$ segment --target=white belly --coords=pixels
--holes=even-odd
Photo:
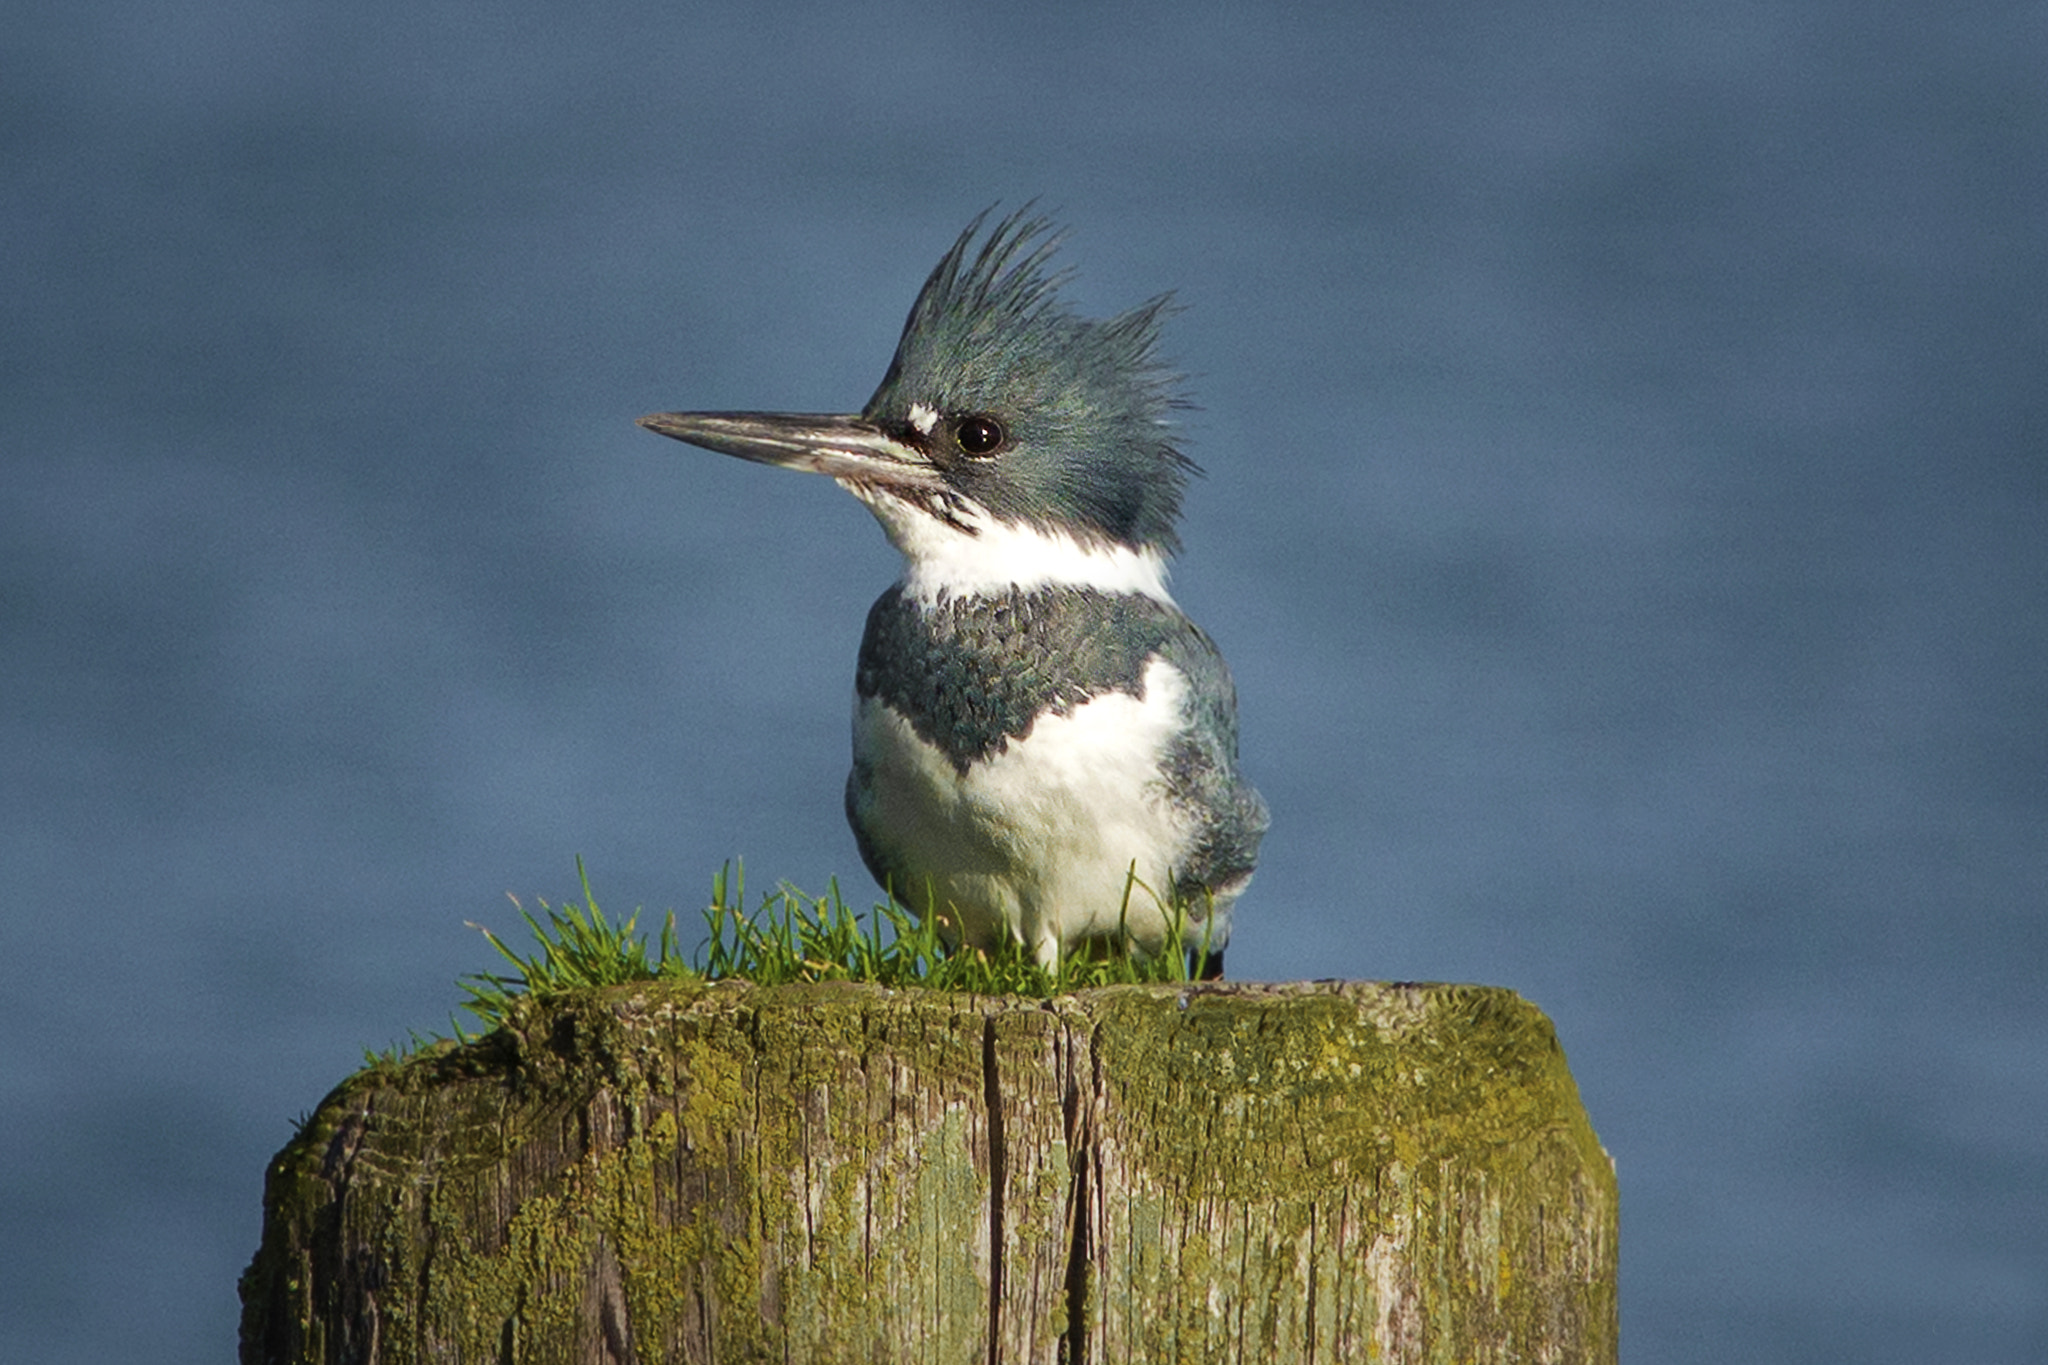
[[[936,910],[955,936],[989,949],[1008,937],[1020,938],[1044,965],[1090,938],[1126,941],[1141,953],[1156,952],[1165,936],[1173,868],[1192,835],[1189,819],[1176,810],[1159,776],[1161,762],[1181,723],[1186,681],[1174,667],[1156,658],[1145,669],[1142,698],[1114,692],[1095,697],[1066,715],[1043,715],[1024,737],[962,773],[880,698],[857,699],[854,720],[856,771],[852,812],[883,861],[906,871],[911,884],[891,887],[896,897],[923,916]]]

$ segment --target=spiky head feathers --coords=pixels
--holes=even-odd
[[[999,519],[1166,554],[1177,548],[1175,526],[1186,481],[1195,468],[1171,443],[1166,416],[1178,403],[1175,377],[1157,358],[1159,325],[1170,304],[1164,295],[1109,320],[1080,319],[1058,296],[1069,272],[1048,270],[1060,238],[1048,221],[1019,212],[1004,219],[970,252],[985,216],[977,217],[930,275],[912,309],[888,372],[862,415],[926,452],[954,492]]]

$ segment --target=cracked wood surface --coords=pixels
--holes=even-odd
[[[767,988],[725,984],[647,984],[526,1003],[506,1031],[353,1077],[326,1100],[268,1171],[263,1244],[244,1279],[243,1361],[684,1362],[1613,1361],[1616,1348],[1616,1197],[1612,1168],[1587,1122],[1549,1021],[1501,989],[1352,983],[1119,987],[1042,1001],[840,985]]]

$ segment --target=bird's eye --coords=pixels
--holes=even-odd
[[[1005,438],[1003,427],[991,417],[977,415],[961,419],[956,427],[955,434],[961,450],[971,456],[985,456],[991,454],[1001,446]]]

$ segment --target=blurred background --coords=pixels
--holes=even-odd
[[[662,408],[857,409],[879,380],[916,287],[972,213],[1037,196],[1069,226],[1074,303],[1100,315],[1176,290],[1167,350],[1191,378],[1185,447],[1209,472],[1191,491],[1176,594],[1231,658],[1242,695],[1244,760],[1275,818],[1229,957],[1233,976],[1461,979],[1516,987],[1553,1016],[1623,1189],[1623,1335],[1631,1362],[2048,1359],[2048,252],[2048,7],[2038,2],[1181,5],[473,5],[27,0],[0,45],[0,870],[0,1360],[228,1359],[269,1156],[368,1049],[447,1028],[460,976],[496,961],[466,920],[524,933],[506,897],[572,899],[580,854],[602,906],[694,922],[716,868],[871,895],[840,812],[853,658],[866,607],[897,567],[869,514],[828,483],[717,458],[633,428]]]

